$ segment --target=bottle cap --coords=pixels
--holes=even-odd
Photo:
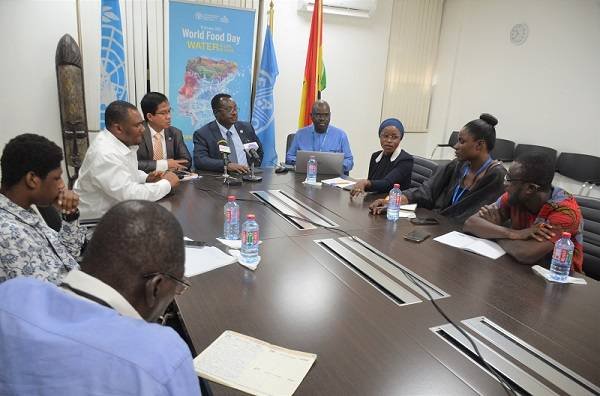
[[[232,202],[236,200],[236,196],[232,195],[231,195],[227,197],[227,200],[230,202]]]
[[[563,232],[562,235],[563,238],[567,238],[570,239],[571,237],[571,233],[567,232]]]
[[[248,214],[247,217],[248,220],[255,220],[255,215],[253,214]]]
[[[400,187],[400,185],[396,183],[396,184],[393,185],[393,188],[399,189]]]

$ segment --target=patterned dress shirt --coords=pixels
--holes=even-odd
[[[46,225],[43,219],[32,209],[25,209],[17,205],[0,193],[0,282],[19,276],[31,276],[58,284],[71,269],[78,268],[76,259],[79,255],[85,238],[85,229],[73,223],[63,222],[61,229],[58,233]]]

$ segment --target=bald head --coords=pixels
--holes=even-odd
[[[146,309],[147,279],[144,275],[155,273],[165,273],[178,278],[183,278],[185,254],[182,229],[175,217],[167,210],[154,202],[133,200],[120,203],[109,210],[102,218],[95,230],[92,238],[86,249],[85,256],[81,266],[82,270],[109,285],[122,295],[142,314]],[[174,293],[169,297],[172,300]]]
[[[318,100],[313,104],[312,109],[311,116],[316,133],[324,133],[327,129],[330,122],[331,114],[329,105],[326,101],[322,100]]]

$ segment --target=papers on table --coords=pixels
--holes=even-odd
[[[322,180],[322,183],[347,190],[351,190],[352,188],[356,183],[356,182],[349,180],[344,179],[340,177],[335,178]]]
[[[196,372],[200,377],[255,395],[292,395],[308,372],[318,355],[282,348],[245,335],[228,330],[223,333],[206,349],[194,359],[194,367]]]
[[[181,180],[182,182],[185,181],[191,180],[199,178],[202,178],[202,176],[194,173],[190,173],[190,174],[184,176]]]
[[[496,259],[502,256],[506,253],[503,248],[499,246],[496,242],[467,235],[456,231],[451,232],[435,238],[434,240],[447,245],[455,247],[481,255],[489,258]]]
[[[538,265],[534,265],[532,268],[533,271],[544,278],[549,281],[555,282],[557,281],[552,280],[550,276],[550,272],[549,270]],[[581,278],[571,277],[569,276],[565,282],[558,282],[561,283],[565,283],[582,284],[586,285],[587,283],[586,279]]]
[[[199,274],[204,273],[223,266],[235,263],[238,259],[225,253],[216,247],[212,246],[200,247],[186,246],[185,273],[185,277],[191,277]]]

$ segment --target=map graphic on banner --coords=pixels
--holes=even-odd
[[[119,0],[102,0],[101,5],[101,46],[100,61],[101,65],[100,98],[100,129],[105,129],[104,117],[104,113],[107,106],[112,102],[116,100],[127,100],[128,95],[127,91],[125,53]]]
[[[252,72],[252,58],[254,43],[254,10],[233,9],[171,1],[169,11],[169,98],[173,109],[172,124],[184,132],[186,142],[190,147],[193,132],[214,119],[210,102],[213,96],[219,93],[228,93],[237,102],[239,119],[249,122]]]

